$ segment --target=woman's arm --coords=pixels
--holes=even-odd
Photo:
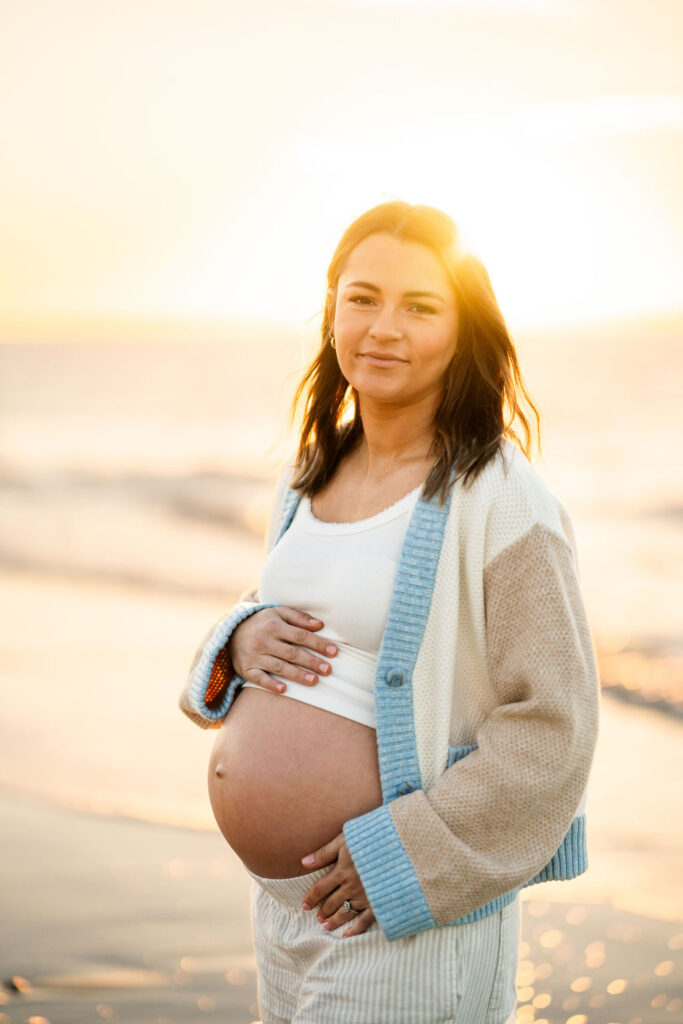
[[[205,635],[196,651],[188,672],[186,683],[178,701],[179,708],[196,724],[203,728],[217,728],[232,704],[238,690],[245,681],[234,670],[227,651],[229,640],[236,627],[251,614],[274,605],[253,600],[240,600],[227,615],[223,616],[213,624]]]
[[[417,790],[346,822],[342,831],[377,920],[389,939],[401,938],[427,928],[454,921],[530,881],[555,855],[577,814],[588,780],[599,729],[599,685],[594,652],[580,591],[577,559],[564,522],[551,527],[546,521],[520,524],[519,502],[500,502],[489,510],[484,576],[485,626],[490,678],[500,702],[476,730],[476,748],[448,768],[428,791]]]
[[[244,679],[234,671],[228,653],[228,643],[233,632],[242,621],[256,612],[276,605],[260,601],[258,591],[254,589],[241,594],[232,609],[213,624],[200,642],[188,671],[186,682],[178,700],[178,706],[193,722],[202,728],[217,728],[229,710]],[[282,508],[293,465],[289,462],[280,477],[275,492],[264,547],[266,555],[274,544],[279,532]]]

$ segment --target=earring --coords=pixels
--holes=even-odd
[[[333,333],[330,336],[330,344],[332,348],[336,348],[336,344]]]

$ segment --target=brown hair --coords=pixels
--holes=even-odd
[[[450,486],[461,475],[466,485],[502,447],[502,438],[513,439],[530,459],[531,429],[518,400],[521,393],[535,415],[540,453],[540,416],[524,385],[513,343],[496,300],[488,274],[482,262],[462,244],[460,229],[450,216],[434,207],[393,200],[369,209],[350,224],[337,245],[327,272],[328,291],[324,307],[320,347],[296,389],[290,411],[290,424],[294,423],[299,402],[305,393],[305,405],[294,472],[289,487],[310,498],[330,479],[343,455],[352,449],[363,431],[357,393],[341,373],[336,354],[330,344],[339,277],[353,248],[369,235],[384,231],[399,239],[424,244],[440,258],[454,287],[459,322],[457,347],[446,374],[446,387],[433,421],[434,437],[430,451],[435,460],[421,493],[427,501],[440,489],[439,505],[444,503]],[[512,425],[518,417],[526,437],[522,444]],[[343,418],[350,408],[353,417]]]

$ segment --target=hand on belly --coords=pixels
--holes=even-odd
[[[342,933],[342,937],[363,932],[376,920],[361,880],[348,848],[342,831],[331,841],[304,858],[310,871],[316,870],[330,864],[330,871],[315,882],[304,896],[302,903],[305,910],[316,908],[317,919],[327,930],[333,930],[342,924],[351,925]],[[345,911],[342,906],[347,899],[351,905],[351,910]]]

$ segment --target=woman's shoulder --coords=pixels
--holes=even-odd
[[[531,508],[535,508],[540,512],[554,507],[558,501],[548,485],[518,445],[506,438],[500,440],[498,451],[486,464],[476,478],[471,488],[472,497],[479,503],[489,504],[497,503],[502,504],[520,502]]]
[[[470,500],[476,505],[476,521],[482,525],[485,535],[488,561],[502,549],[525,535],[535,527],[550,531],[575,548],[575,536],[567,510],[518,445],[507,439],[502,440],[499,451],[486,465],[473,484]]]

